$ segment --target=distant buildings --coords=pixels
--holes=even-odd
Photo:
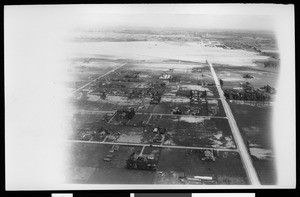
[[[192,72],[195,73],[201,73],[202,71],[201,67],[194,67],[196,68],[192,68]]]
[[[161,74],[163,75],[159,76],[159,79],[172,79],[172,75],[168,74]]]

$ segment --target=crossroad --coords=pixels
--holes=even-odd
[[[239,151],[245,170],[250,181],[252,185],[261,185],[254,167],[252,161],[245,144],[242,137],[231,110],[227,102],[222,89],[221,88],[218,78],[212,65],[212,64],[207,61],[210,67],[219,95],[227,117],[231,128],[232,133],[236,143],[237,149]]]
[[[213,77],[223,106],[227,117],[213,116],[196,116],[199,117],[220,118],[227,119],[231,128],[232,133],[237,147],[236,149],[222,148],[216,148],[181,146],[166,145],[160,144],[161,145],[147,144],[128,143],[120,142],[105,142],[106,138],[102,142],[94,141],[70,140],[67,142],[76,143],[82,143],[101,144],[112,145],[135,146],[140,146],[144,148],[147,147],[168,148],[191,149],[200,150],[213,149],[219,151],[231,151],[239,153],[246,172],[250,182],[253,185],[261,185],[247,149],[236,122],[231,110],[227,102],[222,89],[221,88],[219,81],[212,64],[207,61],[210,67],[211,71]],[[126,65],[128,63],[123,63],[115,68],[93,80],[79,88],[73,91],[72,93],[75,93],[81,90],[90,85],[99,79],[105,76]],[[83,113],[94,113],[92,114],[101,113],[115,113],[115,111],[104,111],[82,110],[76,110],[76,112]],[[138,112],[135,114],[143,114],[153,116],[153,115],[176,116],[191,116],[189,115],[185,115],[153,113],[144,113]],[[148,123],[150,121],[149,117]]]
[[[127,63],[128,62],[124,63],[111,70],[95,79],[86,84],[79,88],[73,91],[72,93],[75,93],[94,83],[96,81],[103,77],[104,77],[109,74],[122,67],[126,65]]]

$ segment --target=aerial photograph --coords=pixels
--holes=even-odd
[[[295,142],[293,126],[293,103],[293,62],[289,63],[285,56],[294,54],[289,45],[293,29],[285,28],[288,20],[286,16],[291,6],[282,7],[284,12],[278,12],[280,5],[211,5],[125,4],[114,5],[8,6],[5,11],[6,128],[6,175],[9,188],[17,189],[38,188],[82,189],[147,188],[225,188],[272,187],[277,186],[290,187],[294,179],[294,149]],[[282,43],[281,29],[288,34]],[[282,95],[285,102],[279,102]]]
[[[190,26],[176,27],[174,21],[187,22],[200,19],[199,22],[213,18],[218,25],[221,16],[203,16],[183,15],[165,16],[164,22],[174,18],[169,26],[147,26],[147,21],[154,21],[160,18],[146,15],[144,19],[136,20],[134,16],[126,17],[137,22],[145,20],[145,25],[135,26],[124,24],[124,26],[95,26],[91,28],[77,28],[68,40],[72,54],[68,58],[68,74],[71,78],[65,85],[72,91],[68,101],[73,105],[70,121],[72,132],[69,136],[69,163],[65,166],[69,183],[106,184],[164,184],[241,185],[256,184],[271,185],[276,184],[276,166],[274,160],[276,156],[273,151],[271,119],[280,67],[280,57],[274,32],[270,29],[249,29],[237,26],[219,30],[213,23],[207,28],[198,28],[193,21]],[[225,17],[224,22],[235,18]],[[255,17],[249,19],[256,21]]]

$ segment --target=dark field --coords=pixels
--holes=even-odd
[[[260,104],[259,106],[252,106],[248,104],[235,104],[235,102],[229,102],[231,108],[244,139],[247,143],[250,150],[250,154],[252,155],[252,160],[255,168],[257,172],[262,184],[270,185],[271,184],[276,184],[276,174],[275,161],[273,149],[272,130],[272,114],[273,106]],[[255,152],[251,151],[251,150],[255,149]]]
[[[69,171],[72,173],[70,177],[74,177],[74,179],[70,180],[73,183],[88,183],[93,184],[97,183],[108,184],[122,184],[126,183],[131,184],[149,184],[153,182],[154,177],[155,173],[149,171],[127,170],[126,167],[126,161],[131,153],[141,151],[142,147],[120,146],[119,150],[111,153],[109,151],[113,145],[84,144],[77,144],[72,146],[72,151],[70,155],[70,167]],[[111,161],[107,162],[103,160],[107,155],[112,155]]]
[[[199,154],[200,154],[199,150],[177,149],[173,149],[163,148],[162,150],[158,167],[158,171],[162,171],[167,174],[172,172],[180,173],[184,173],[189,176],[211,176],[218,175],[217,180],[220,180],[219,184],[225,184],[225,182],[221,182],[222,177],[236,177],[236,180],[239,180],[239,182],[233,184],[246,184],[246,175],[243,168],[238,154],[231,152],[219,152],[215,162],[203,161],[200,158]],[[164,181],[171,179],[177,178],[176,176],[166,177],[158,175],[156,180],[159,184],[162,180]],[[173,180],[168,180],[171,182]]]
[[[97,183],[114,184],[162,184],[169,184],[180,183],[177,177],[172,175],[167,182],[168,176],[162,176],[161,171],[165,175],[175,173],[183,173],[187,176],[212,176],[216,178],[218,184],[247,184],[247,180],[238,154],[234,152],[218,151],[215,153],[216,157],[216,162],[202,161],[200,158],[200,151],[198,150],[159,148],[146,147],[143,152],[143,154],[154,154],[159,159],[158,162],[157,171],[131,170],[126,169],[126,161],[130,154],[134,152],[139,153],[143,147],[121,146],[120,145],[118,151],[110,152],[112,145],[106,145],[77,143],[71,145],[70,160],[68,166],[66,167],[70,177],[73,177],[69,181],[72,183],[89,183],[93,184]],[[108,162],[103,160],[108,156],[106,155],[110,155],[111,160]]]

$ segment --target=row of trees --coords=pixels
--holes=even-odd
[[[271,98],[270,97],[267,93],[257,90],[252,91],[254,92],[238,92],[230,89],[226,89],[225,91],[224,89],[224,97],[225,95],[226,99],[235,100],[241,100],[258,101],[267,101]]]

